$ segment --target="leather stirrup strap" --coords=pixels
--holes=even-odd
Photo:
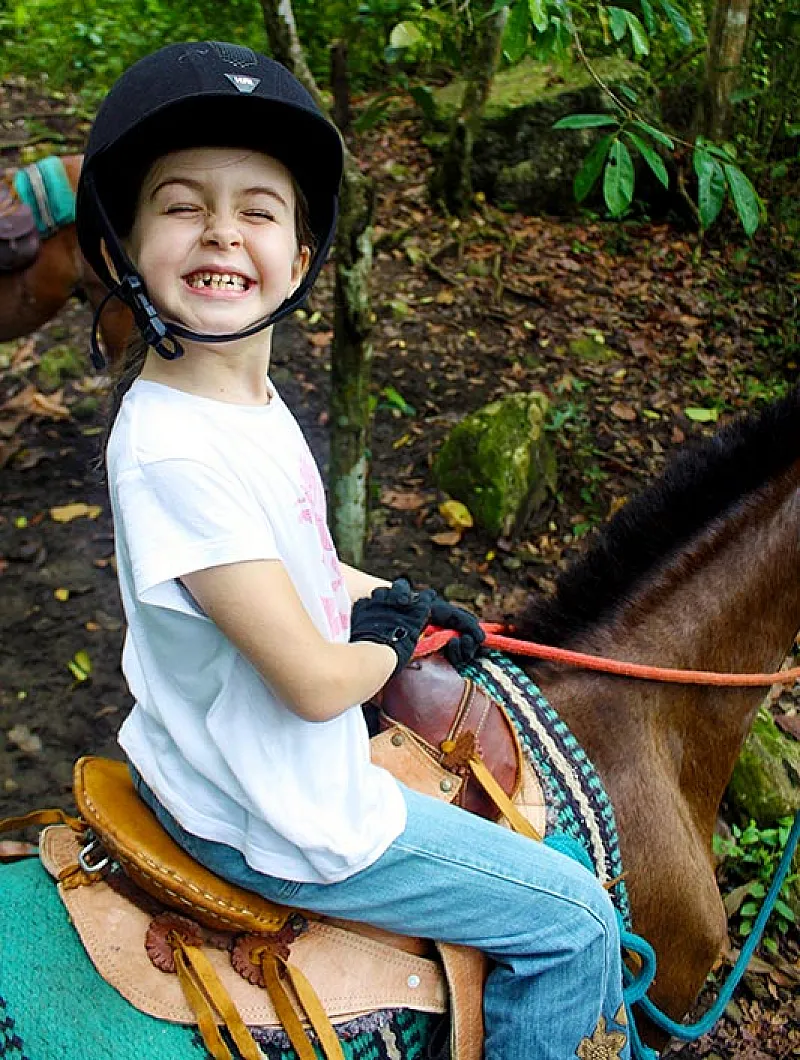
[[[317,1035],[326,1060],[344,1060],[344,1054],[339,1040],[312,986],[300,970],[289,964],[281,957],[265,948],[260,955],[264,983],[276,1012],[300,1060],[316,1060],[316,1052],[300,1019],[297,1014],[284,984],[281,979],[282,974],[288,977],[298,1001]]]
[[[220,1034],[213,1011],[219,1014],[245,1060],[263,1060],[262,1054],[205,954],[198,947],[189,945],[176,937],[172,941],[176,969],[187,1000],[195,1013],[204,1042],[215,1060],[231,1060],[231,1055]]]
[[[11,817],[0,820],[0,834],[22,830],[34,826],[42,827],[57,824],[67,825],[73,832],[82,833],[86,830],[86,824],[81,818],[68,815],[61,809],[54,808],[45,810],[34,811],[22,816]],[[0,853],[0,860],[4,860],[3,855]]]
[[[471,755],[467,763],[474,777],[508,822],[513,830],[536,841],[541,842],[543,837],[539,833],[514,805],[481,759],[476,755]]]

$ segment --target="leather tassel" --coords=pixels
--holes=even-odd
[[[284,962],[284,968],[291,982],[299,1002],[318,1038],[326,1060],[344,1060],[342,1046],[333,1026],[325,1011],[313,986],[301,971],[295,966]]]
[[[316,1052],[294,1008],[284,985],[281,981],[279,969],[285,968],[285,964],[277,955],[265,948],[260,955],[264,983],[277,1015],[290,1041],[300,1060],[316,1060]]]
[[[208,959],[198,947],[187,945],[177,937],[172,942],[176,967],[185,995],[197,1017],[199,1029],[209,1050],[216,1060],[231,1060],[231,1055],[220,1034],[214,1013],[218,1013],[245,1060],[263,1060],[263,1056]]]
[[[509,823],[513,830],[541,843],[543,837],[516,808],[485,765],[479,757],[472,755],[467,762],[476,780],[486,792]]]

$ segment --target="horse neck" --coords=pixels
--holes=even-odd
[[[662,566],[617,611],[613,619],[569,646],[595,654],[659,666],[732,672],[771,672],[780,666],[800,625],[800,463],[694,538],[685,549]],[[703,688],[621,679],[589,672],[546,669],[536,671],[535,678],[586,748],[604,778],[625,774],[634,785],[650,769],[669,770],[702,830],[710,833],[720,801],[753,718],[766,689]]]

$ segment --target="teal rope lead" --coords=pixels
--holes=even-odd
[[[638,954],[643,960],[643,969],[636,977],[626,967],[624,991],[626,1007],[628,1011],[632,1054],[634,1060],[655,1060],[657,1053],[642,1043],[632,1016],[632,1006],[637,1004],[652,1022],[672,1036],[684,1041],[694,1041],[710,1031],[723,1013],[742,977],[758,945],[790,867],[794,853],[800,839],[800,809],[796,814],[779,864],[753,927],[730,974],[724,983],[714,1004],[702,1018],[693,1024],[683,1024],[673,1020],[660,1010],[645,994],[655,974],[655,955],[649,943],[630,932],[621,931],[621,946]]]

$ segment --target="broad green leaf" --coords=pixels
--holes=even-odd
[[[714,408],[707,409],[707,408],[688,407],[683,410],[686,417],[694,422],[707,423],[716,422],[718,419],[718,410]]]
[[[664,187],[669,187],[669,176],[664,162],[651,145],[642,140],[638,135],[626,130],[626,135],[634,144],[645,160],[652,171]]]
[[[396,25],[393,29],[390,36],[390,45],[392,48],[401,49],[412,47],[419,43],[423,40],[423,35],[419,28],[412,22],[405,21]]]
[[[759,201],[758,196],[751,182],[741,170],[731,164],[724,164],[724,171],[739,219],[747,235],[752,236],[758,227],[760,218]]]
[[[601,172],[613,140],[613,134],[607,134],[594,145],[583,161],[582,165],[575,177],[573,187],[576,200],[581,203],[590,192]]]
[[[671,149],[675,147],[672,139],[661,130],[653,126],[642,120],[638,120],[633,123],[634,127],[647,134],[658,142]]]
[[[631,103],[635,105],[639,102],[639,98],[636,92],[633,91],[628,85],[620,84],[617,88],[617,92]]]
[[[654,35],[657,31],[657,24],[653,7],[649,0],[640,0],[640,5],[645,25],[649,34]]]
[[[528,5],[528,0],[516,0],[513,6],[504,31],[502,46],[503,52],[511,63],[519,61],[525,53],[528,43],[530,24],[530,17]]]
[[[608,114],[575,114],[564,117],[553,124],[553,129],[581,129],[599,127],[619,124],[619,120],[616,116]]]
[[[784,901],[779,898],[775,903],[775,911],[778,913],[791,923],[795,923],[795,914],[791,907],[788,906]]]
[[[631,155],[624,143],[617,139],[612,143],[605,169],[603,187],[605,201],[610,213],[615,217],[620,216],[631,203],[633,195],[635,175]]]
[[[626,9],[625,16],[630,32],[635,55],[642,56],[649,54],[650,49],[647,35],[642,24],[636,15]]]
[[[668,0],[658,0],[661,7],[682,43],[687,44],[692,42],[693,38],[693,32],[690,25],[681,11]]]
[[[624,37],[628,26],[626,9],[612,6],[608,8],[610,28],[615,40],[619,41]]]
[[[539,33],[543,32],[548,28],[549,20],[546,8],[546,0],[528,0],[528,4],[531,21]]]
[[[713,143],[705,141],[703,144],[704,149],[710,154],[723,162],[727,162],[731,163],[735,161],[736,156],[735,151],[732,145],[724,145],[721,147]]]
[[[693,155],[693,165],[698,178],[698,207],[703,228],[709,227],[716,219],[723,205],[725,196],[725,183],[723,171],[718,161],[714,158],[703,148],[695,147]]]

